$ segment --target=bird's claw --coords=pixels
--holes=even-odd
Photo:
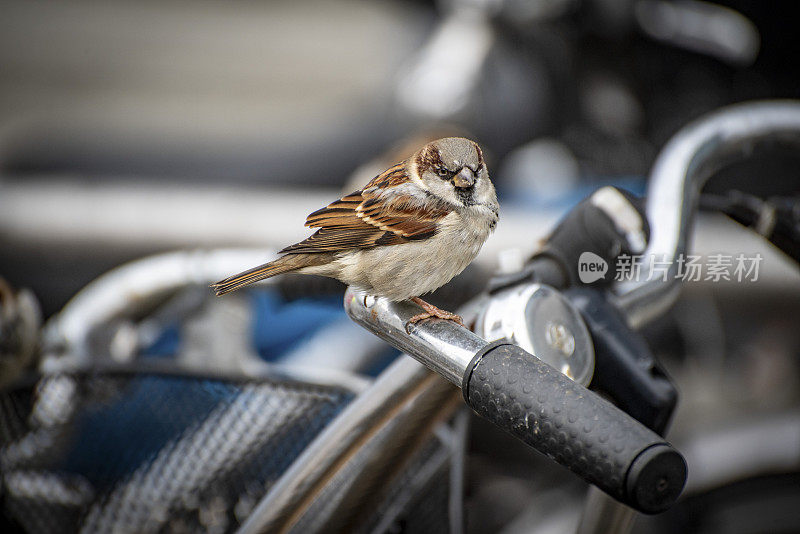
[[[406,331],[410,334],[410,326],[424,320],[432,318],[437,318],[452,321],[461,326],[466,327],[462,319],[459,315],[443,310],[424,301],[418,297],[414,297],[409,299],[424,309],[425,311],[410,318],[406,323]]]
[[[424,312],[411,317],[406,324],[406,331],[410,334],[410,327],[419,322],[428,319],[435,318],[447,320],[454,322],[460,326],[466,327],[462,319],[459,315],[440,310],[440,313]]]

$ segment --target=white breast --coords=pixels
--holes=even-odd
[[[340,280],[370,293],[397,301],[431,292],[445,284],[462,271],[476,256],[491,231],[497,214],[481,206],[472,206],[462,214],[454,212],[443,219],[437,232],[433,237],[398,245],[386,246],[345,254],[337,260]]]

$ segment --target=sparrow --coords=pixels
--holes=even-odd
[[[284,256],[212,284],[216,295],[220,296],[255,282],[283,273],[311,274],[332,277],[368,294],[398,301],[409,299],[425,311],[409,319],[409,325],[433,317],[463,323],[459,316],[431,305],[419,297],[446,284],[473,260],[498,222],[499,204],[479,146],[468,138],[450,137],[429,142],[410,157],[379,174],[364,187],[308,215],[305,226],[318,229],[313,235],[280,251]]]

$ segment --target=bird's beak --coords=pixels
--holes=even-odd
[[[467,167],[463,167],[453,178],[453,183],[455,187],[464,189],[472,187],[475,183],[475,177],[473,171]]]

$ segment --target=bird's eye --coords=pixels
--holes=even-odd
[[[450,174],[448,170],[443,167],[436,167],[436,172],[440,177],[445,178],[449,178]]]

